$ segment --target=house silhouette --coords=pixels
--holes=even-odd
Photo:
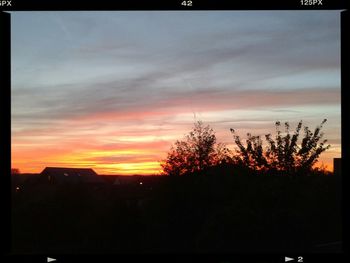
[[[97,184],[106,183],[93,169],[89,168],[75,168],[53,167],[46,167],[40,174],[41,179],[49,183],[54,184]]]
[[[334,158],[333,161],[333,171],[334,175],[340,177],[342,172],[341,160],[343,159],[340,158]]]

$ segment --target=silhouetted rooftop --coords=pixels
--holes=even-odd
[[[47,167],[41,172],[40,176],[47,176],[49,181],[52,180],[59,183],[65,182],[70,183],[102,183],[105,181],[101,178],[100,178],[94,170],[90,168],[75,168],[55,167]]]

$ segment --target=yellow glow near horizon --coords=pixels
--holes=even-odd
[[[117,155],[123,155],[142,154],[147,152],[145,150],[135,149],[131,149],[129,150],[111,150],[107,151],[103,150],[99,151],[91,151],[84,153],[81,154],[85,156],[96,157],[110,156]]]
[[[98,174],[115,175],[113,174],[128,175],[139,174],[148,175],[161,173],[161,169],[159,161],[165,158],[167,152],[170,148],[171,143],[169,143],[169,147],[165,144],[159,144],[160,141],[148,141],[144,145],[142,140],[135,137],[129,136],[125,136],[120,139],[132,141],[135,138],[135,144],[121,144],[120,149],[109,149],[110,146],[106,149],[95,147],[91,149],[85,149],[78,144],[65,144],[55,147],[45,145],[40,148],[36,148],[34,151],[29,148],[17,147],[17,144],[13,144],[12,155],[12,167],[17,168],[23,173],[40,173],[45,167],[50,166],[81,168],[93,168]],[[341,148],[339,144],[333,144],[330,149],[321,154],[319,160],[314,167],[324,167],[329,171],[333,171],[333,158],[341,156]],[[229,143],[227,145],[232,151],[236,148],[235,144]],[[154,138],[154,136],[145,136],[149,139]]]
[[[160,171],[160,165],[158,161],[138,159],[135,156],[148,154],[150,151],[142,150],[134,150],[119,150],[97,151],[90,151],[79,153],[60,154],[46,157],[43,157],[40,162],[42,165],[37,162],[31,161],[30,165],[24,160],[20,162],[12,162],[12,167],[18,167],[22,173],[23,172],[39,173],[47,166],[54,166],[78,168],[86,167],[93,168],[98,174],[118,174],[122,175],[143,174],[147,175],[152,174],[158,174]],[[104,161],[97,161],[93,158],[107,158],[110,156],[128,157],[127,160],[117,163],[109,162],[108,160]],[[148,157],[143,159],[149,159]]]
[[[142,174],[146,175],[153,174],[159,174],[160,172],[160,167],[159,162],[152,161],[148,162],[130,163],[108,164],[103,164],[96,166],[96,170],[102,171],[99,173],[103,173],[107,172],[111,174],[132,175],[133,174]]]

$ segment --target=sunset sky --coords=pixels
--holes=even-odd
[[[90,167],[100,174],[151,174],[160,172],[159,160],[164,159],[172,143],[190,131],[195,121],[201,120],[215,130],[219,142],[227,143],[230,149],[234,147],[230,128],[234,128],[244,139],[247,131],[259,136],[275,131],[274,123],[278,120],[291,122],[292,130],[300,119],[313,130],[325,118],[329,119],[323,130],[332,147],[319,159],[332,171],[332,159],[340,156],[340,11],[228,11],[162,12],[113,12],[11,12],[12,77],[11,112],[12,130],[12,168],[19,168],[21,172],[41,172],[46,166],[71,167]]]

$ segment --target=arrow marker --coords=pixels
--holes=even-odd
[[[294,258],[286,257],[285,258],[285,262],[288,262],[294,260]]]
[[[48,262],[56,261],[56,259],[48,257],[47,259],[47,263]]]

